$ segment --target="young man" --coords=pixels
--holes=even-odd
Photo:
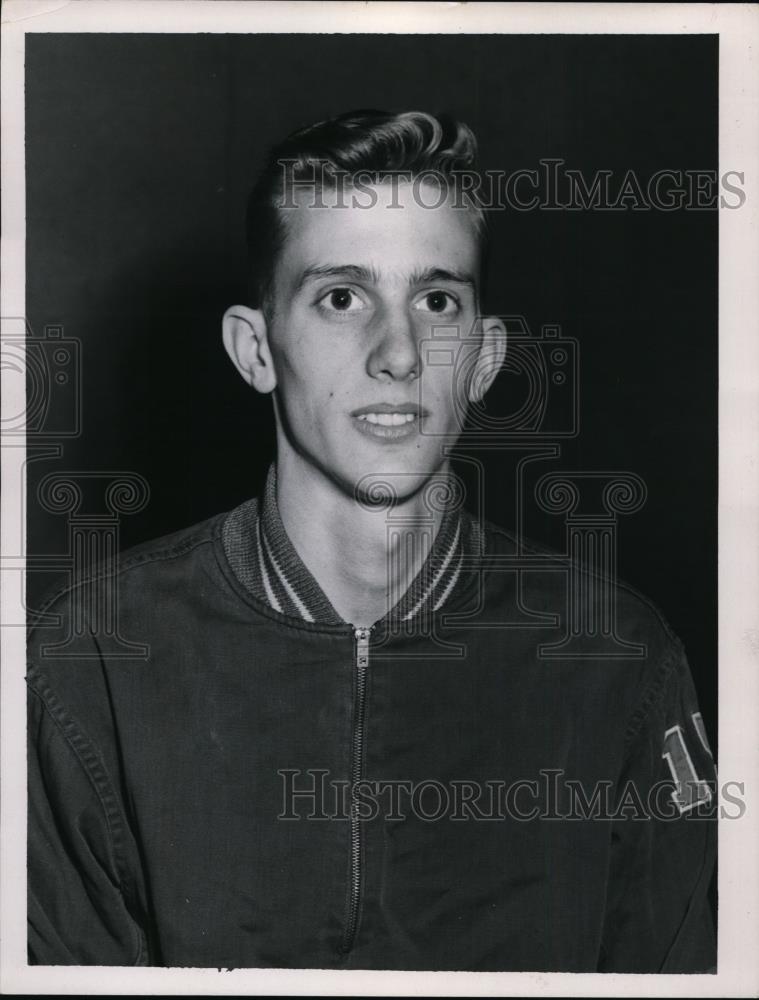
[[[545,656],[560,633],[572,587],[583,586],[583,570],[534,557],[530,573],[515,573],[516,539],[462,509],[448,460],[470,402],[479,401],[495,377],[507,346],[502,322],[479,312],[484,216],[458,179],[474,166],[474,139],[468,128],[420,113],[358,112],[299,131],[276,149],[249,202],[252,301],[226,311],[223,343],[240,374],[255,390],[273,395],[278,450],[262,496],[189,529],[125,553],[115,576],[94,571],[50,601],[61,627],[36,629],[29,646],[29,949],[32,963],[350,968],[669,972],[706,971],[716,963],[707,892],[715,851],[713,770],[682,645],[649,602],[622,586],[613,590],[617,632],[631,655]],[[88,612],[105,594],[117,610],[120,634],[146,646],[143,656],[114,655]],[[609,610],[599,596],[592,612]]]

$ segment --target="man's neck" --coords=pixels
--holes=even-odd
[[[277,459],[277,503],[281,520],[292,545],[342,619],[355,625],[369,625],[383,617],[405,592],[420,570],[440,527],[443,512],[430,509],[421,492],[392,507],[371,508],[359,502],[318,470],[300,460],[285,456]],[[443,475],[448,473],[447,465],[439,471]]]

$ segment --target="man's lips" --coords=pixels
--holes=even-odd
[[[396,403],[378,402],[354,410],[351,415],[355,417],[360,417],[370,415],[400,415],[404,416],[409,415],[415,417],[428,415],[427,411],[415,403]]]
[[[362,431],[374,437],[380,437],[386,439],[395,439],[408,436],[418,429],[419,418],[427,416],[427,410],[414,403],[391,403],[383,402],[368,405],[353,411],[351,415],[357,422]]]

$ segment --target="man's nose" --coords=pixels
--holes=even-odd
[[[417,332],[412,318],[404,307],[385,311],[379,320],[376,338],[368,358],[367,369],[372,377],[388,380],[400,381],[408,379],[418,378],[421,372],[421,359]]]

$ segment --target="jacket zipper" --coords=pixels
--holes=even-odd
[[[367,673],[369,661],[369,641],[372,627],[355,627],[354,632],[355,644],[356,694],[352,744],[351,789],[361,780],[363,765],[364,737],[364,723]],[[349,895],[346,925],[341,948],[342,952],[347,953],[352,949],[356,936],[362,881],[361,861],[362,833],[357,804],[351,794],[350,815],[350,856]]]

